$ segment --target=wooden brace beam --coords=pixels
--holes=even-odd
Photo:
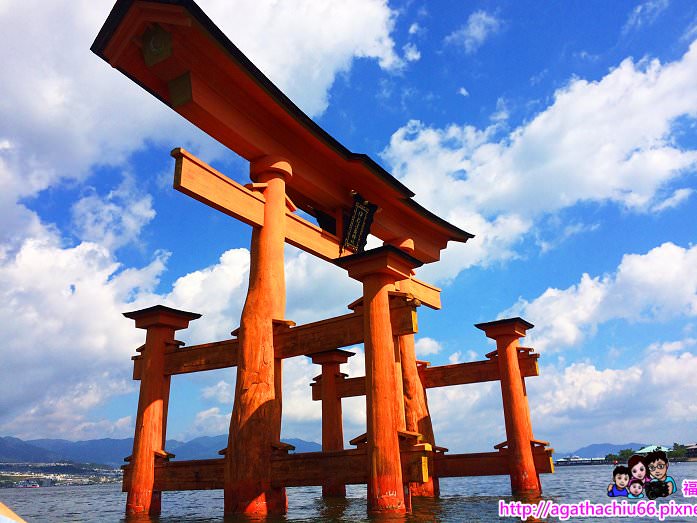
[[[425,388],[429,388],[495,381],[500,379],[497,360],[480,361],[433,367],[425,367],[420,369],[421,380]],[[352,397],[365,395],[365,377],[337,379],[337,394],[341,397]],[[519,353],[519,363],[522,377],[539,376],[539,371],[537,361],[538,355]],[[312,383],[312,396],[315,401],[321,400],[320,393],[320,387]]]
[[[229,178],[181,148],[176,148],[171,153],[175,160],[174,188],[179,191],[193,198],[252,226],[263,226],[264,197],[259,193],[251,190]],[[325,260],[332,260],[352,253],[347,251],[340,254],[340,240],[334,235],[323,230],[288,210],[286,212],[286,242]]]
[[[274,487],[319,486],[326,482],[329,470],[337,482],[345,484],[366,484],[368,477],[368,455],[366,449],[349,449],[344,451],[300,453],[272,457],[272,483]],[[157,491],[222,489],[224,485],[224,459],[209,459],[173,462],[159,461],[155,464],[155,481],[153,489]],[[421,483],[428,480],[428,470],[423,464],[432,451],[417,447],[400,453],[405,480]],[[127,492],[131,482],[131,466],[127,464],[124,468],[123,492]]]
[[[275,354],[276,358],[287,358],[304,355],[309,355],[364,342],[363,323],[363,315],[362,310],[345,315],[303,325],[278,330],[274,336]],[[165,352],[165,374],[170,375],[226,368],[237,365],[237,352],[238,340],[232,339],[187,347],[173,347]],[[418,330],[416,307],[413,301],[395,300],[391,302],[391,322],[394,335],[415,334]],[[142,355],[133,356],[134,364],[133,379],[140,380],[142,371]]]
[[[368,477],[368,454],[364,448],[330,452],[299,453],[272,457],[273,485],[277,487],[308,486],[318,486],[326,482],[327,471],[331,471],[332,477],[342,484],[365,484]],[[429,472],[424,468],[424,460],[432,455],[434,471],[430,471],[435,477],[456,477],[510,474],[509,456],[506,450],[494,452],[448,455],[417,448],[400,451],[404,479],[413,482],[422,482],[428,479]],[[224,459],[209,459],[184,461],[157,461],[155,465],[155,479],[154,490],[161,491],[188,490],[210,490],[223,488]],[[541,447],[533,447],[533,455],[537,473],[552,473],[554,469],[551,456],[554,449]],[[131,466],[127,464],[124,468],[123,492],[128,492],[131,480]]]
[[[510,461],[507,451],[496,452],[463,454],[435,454],[434,459],[434,467],[433,476],[438,477],[452,477],[496,475],[510,475]],[[552,473],[554,469],[552,459],[553,448],[533,447],[533,458],[537,473]]]
[[[252,190],[234,181],[182,148],[176,148],[171,153],[175,160],[174,188],[187,195],[251,226],[263,226],[263,217],[264,197],[260,192]],[[348,251],[340,253],[340,241],[338,237],[325,231],[297,215],[289,209],[286,212],[286,242],[325,260],[332,260],[352,253]],[[411,278],[411,294],[422,303],[430,308],[441,309],[440,289],[415,278]]]

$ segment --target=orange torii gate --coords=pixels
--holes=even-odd
[[[369,512],[402,513],[410,509],[411,495],[437,496],[439,477],[509,473],[514,495],[540,494],[539,472],[551,472],[551,450],[533,437],[523,377],[537,375],[536,353],[518,347],[518,341],[532,325],[518,318],[476,325],[498,344],[486,361],[432,368],[416,361],[414,350],[417,306],[440,308],[440,290],[414,278],[414,268],[436,261],[449,241],[466,242],[472,235],[443,220],[412,200],[413,193],[367,156],[350,152],[306,116],[250,62],[191,0],[118,0],[91,48],[94,52],[183,116],[250,162],[251,185],[240,185],[181,148],[175,150],[174,188],[252,226],[249,289],[238,328],[229,339],[184,348],[173,336],[201,315],[158,305],[125,314],[148,333],[134,361],[134,378],[141,381],[133,454],[123,472],[128,514],[159,513],[162,490],[224,489],[224,512],[257,515],[282,514],[287,508],[285,486],[321,485],[325,496],[344,496],[346,484],[367,483]],[[174,462],[164,447],[171,375],[236,366],[237,380],[228,443],[220,459]],[[492,380],[501,382],[507,439],[490,453],[449,455],[435,444],[425,388]],[[350,305],[351,314],[299,326],[285,318],[284,242],[338,265],[363,284],[363,297]],[[307,355],[323,369],[313,385],[313,398],[322,400],[322,453],[287,454],[292,447],[280,441],[283,358]],[[343,449],[341,397],[366,395],[367,433],[351,440],[356,449]],[[338,368],[352,354],[338,349],[358,343],[365,345],[366,377],[345,379]],[[383,247],[362,251],[368,231],[383,241]],[[299,209],[316,218],[319,228],[294,212]]]

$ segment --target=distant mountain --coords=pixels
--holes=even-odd
[[[4,463],[21,462],[50,462],[57,459],[58,455],[51,451],[23,441],[20,439],[12,437],[0,437],[0,462]]]
[[[79,463],[95,463],[116,466],[124,465],[124,458],[132,453],[133,438],[117,439],[110,438],[79,441],[72,441],[61,439],[40,439],[25,441],[12,437],[0,437],[0,462],[28,462],[33,463],[63,461],[71,461]],[[227,435],[198,437],[188,442],[167,439],[166,450],[176,455],[175,460],[205,459],[220,458],[218,451],[227,446]],[[295,446],[297,452],[308,452],[321,451],[321,444],[292,438],[283,440]]]
[[[217,452],[227,446],[228,435],[220,435],[218,436],[204,436],[196,438],[179,446],[176,450],[169,448],[167,450],[174,453],[176,461],[198,459],[209,459],[222,457]]]
[[[228,435],[220,435],[218,436],[205,436],[196,438],[178,447],[175,451],[170,448],[166,449],[176,454],[175,460],[208,459],[216,458],[220,457],[218,451],[227,447]],[[317,443],[294,438],[283,438],[284,442],[296,446],[295,452],[316,452],[321,451],[321,445]]]
[[[61,439],[46,439],[28,440],[29,444],[52,452],[63,460],[85,463],[97,463],[118,466],[124,464],[124,458],[132,453],[133,445],[133,438],[117,439],[105,438],[93,440],[73,441]],[[183,443],[175,440],[168,440],[168,449],[177,447]]]
[[[583,458],[604,457],[609,453],[617,454],[624,449],[630,449],[637,450],[648,445],[644,443],[632,443],[618,444],[602,443],[600,444],[592,444],[576,450],[574,452],[556,455],[555,458],[560,457],[578,456]]]
[[[320,452],[322,449],[321,444],[314,442],[306,441],[301,439],[291,438],[284,438],[283,441],[290,444],[295,445],[295,453],[312,452]]]

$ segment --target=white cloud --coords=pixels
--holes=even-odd
[[[680,60],[663,65],[656,60],[637,63],[628,58],[596,83],[576,78],[556,92],[552,104],[529,121],[502,136],[504,128],[496,123],[484,129],[454,124],[438,129],[413,120],[395,132],[382,156],[399,178],[417,194],[416,198],[426,207],[476,235],[474,240],[446,251],[443,262],[435,269],[425,269],[438,279],[448,279],[472,264],[483,264],[512,257],[515,244],[541,219],[582,202],[610,202],[635,212],[666,209],[684,202],[690,190],[674,186],[697,166],[697,151],[678,146],[673,135],[673,122],[680,117],[694,119],[697,115],[697,41]]]
[[[231,331],[237,328],[243,305],[248,283],[249,253],[247,249],[240,248],[225,251],[216,264],[187,274],[179,278],[174,282],[171,292],[163,296],[144,296],[141,300],[142,306],[151,305],[158,302],[177,308],[203,314],[202,318],[191,323],[185,336],[193,342],[203,343],[221,339],[229,339]]]
[[[15,5],[12,9],[0,13],[0,22],[4,28],[1,37],[0,60],[11,74],[3,78],[3,103],[0,107],[0,140],[12,143],[13,171],[22,174],[14,179],[11,188],[16,196],[30,196],[64,178],[83,180],[89,174],[91,165],[120,165],[129,153],[142,147],[144,138],[163,139],[162,128],[168,128],[167,139],[192,137],[190,127],[164,105],[154,102],[151,96],[122,75],[115,72],[89,51],[92,40],[109,12],[110,2],[56,1],[49,4],[32,0]]]
[[[408,30],[408,34],[411,35],[415,35],[420,33],[424,30],[417,22],[413,22],[410,26]]]
[[[216,264],[189,273],[175,280],[171,292],[162,295],[150,294],[141,294],[134,306],[149,306],[156,302],[202,314],[203,318],[191,323],[185,337],[193,342],[202,343],[230,337],[229,333],[238,327],[248,285],[249,271],[249,250],[242,248],[225,251]],[[346,306],[360,296],[361,288],[359,283],[347,277],[346,271],[288,245],[286,249],[285,271],[287,302],[286,318],[302,324],[350,312]]]
[[[455,364],[462,363],[465,361],[478,361],[483,358],[476,352],[472,350],[464,351],[460,350],[453,353],[448,356],[448,362],[451,364]]]
[[[421,337],[416,340],[415,345],[415,349],[416,355],[420,357],[439,353],[442,349],[441,344],[436,340],[432,338],[426,337]]]
[[[283,361],[283,435],[287,437],[299,437],[307,440],[320,441],[321,402],[312,400],[312,391],[310,386],[314,377],[321,374],[321,366],[313,364],[308,357],[296,357]],[[232,407],[234,396],[234,378],[231,382],[223,380],[202,389],[202,397],[225,405],[222,409],[216,406],[203,410],[196,415],[193,428],[188,434],[190,437],[219,434],[220,427],[225,426],[225,433],[229,422],[229,411]],[[352,400],[346,398],[344,411],[346,434],[352,434],[347,440],[364,431],[365,421],[365,398],[356,398],[357,407],[351,407]],[[349,363],[343,366],[350,376],[364,376],[364,363],[362,349],[353,347],[349,350],[358,353],[349,359]],[[221,415],[221,410],[226,413]]]
[[[684,202],[693,194],[694,190],[686,188],[682,188],[674,191],[672,195],[664,200],[658,203],[651,208],[651,211],[655,213],[661,212],[665,210],[674,208],[679,206]]]
[[[0,140],[4,166],[0,166],[0,188],[12,195],[7,198],[31,196],[65,178],[84,180],[95,165],[122,165],[131,153],[143,147],[146,140],[180,144],[196,152],[205,146],[208,158],[221,154],[224,149],[123,75],[115,71],[89,51],[94,36],[108,15],[111,3],[82,0],[45,2],[30,0],[0,12],[0,61],[11,74],[3,78],[3,102],[0,106]],[[400,68],[403,62],[395,53],[391,34],[395,15],[383,0],[362,0],[339,6],[311,0],[290,4],[249,1],[232,3],[216,0],[207,0],[201,5],[231,38],[275,82],[312,117],[321,114],[328,104],[328,93],[337,74],[348,71],[355,58],[376,59],[383,69],[392,70]],[[8,210],[1,205],[3,221]]]
[[[638,30],[645,26],[652,24],[658,17],[669,5],[669,0],[648,0],[634,7],[629,15],[621,31],[625,35],[633,31]]]
[[[0,382],[10,385],[0,402],[0,430],[20,435],[32,423],[40,429],[39,417],[57,408],[43,435],[68,434],[73,427],[85,427],[88,411],[123,390],[115,385],[131,373],[130,357],[144,337],[121,313],[159,302],[205,314],[183,336],[186,340],[207,341],[228,337],[239,317],[247,284],[248,254],[246,249],[226,251],[217,264],[180,277],[167,294],[154,293],[169,254],[157,251],[151,264],[141,268],[122,268],[113,250],[135,241],[154,216],[151,197],[127,177],[121,186],[103,195],[87,188],[72,208],[73,230],[82,242],[71,246],[55,226],[41,222],[41,216],[19,202],[67,180],[83,184],[99,167],[116,166],[127,172],[130,155],[149,144],[181,144],[211,161],[225,150],[89,51],[94,36],[108,15],[112,3],[60,0],[49,3],[30,0],[0,11],[0,61],[10,74],[3,78],[3,101],[0,105],[0,274],[0,333],[8,338],[0,374]],[[227,2],[207,0],[201,6],[265,73],[307,112],[315,117],[327,107],[329,90],[337,74],[348,71],[356,58],[374,60],[386,71],[399,70],[405,64],[395,52],[391,33],[396,15],[383,0],[362,0],[340,7],[316,1],[295,2],[292,6],[270,2]],[[347,281],[346,272],[332,267],[319,269],[296,253],[289,257],[288,271],[302,287],[289,301],[289,314],[301,321],[323,317],[328,310],[340,311],[361,292],[353,282],[325,286],[333,291],[317,298],[312,285],[333,282],[332,269]],[[94,375],[103,377],[102,395],[84,394],[96,402],[85,403],[74,390],[92,391]],[[219,420],[210,413],[199,421]],[[123,422],[116,420],[113,427],[123,427]]]
[[[465,87],[460,87],[457,92],[459,94],[464,97],[468,97],[470,93],[469,93]]]
[[[446,37],[446,43],[451,43],[463,46],[467,54],[472,54],[478,50],[490,36],[497,33],[502,28],[502,22],[493,15],[482,10],[471,13],[466,24]]]
[[[132,177],[126,176],[119,187],[109,192],[107,196],[102,198],[93,189],[89,189],[89,194],[81,198],[73,204],[71,211],[73,223],[79,237],[84,240],[98,242],[112,251],[137,239],[143,227],[155,217],[151,196],[138,190]]]
[[[404,58],[408,62],[417,61],[421,58],[421,54],[415,44],[411,43],[408,43],[403,46]]]
[[[288,246],[286,250],[286,267],[287,318],[301,324],[349,313],[347,305],[362,295],[362,288],[360,283],[349,278],[346,271],[295,248]]]
[[[563,242],[576,235],[597,230],[600,227],[598,223],[587,225],[589,224],[577,223],[570,223],[563,226],[556,237],[546,237],[538,239],[538,243],[541,253],[547,252],[556,248]]]
[[[330,3],[314,0],[304,0],[292,3],[246,0],[233,3],[221,0],[212,0],[202,5],[211,18],[252,61],[293,100],[313,117],[321,114],[327,107],[329,90],[337,74],[348,71],[355,58],[375,59],[384,70],[396,70],[403,66],[402,60],[396,55],[391,34],[395,21],[395,14],[384,0],[360,0],[347,3]]]
[[[462,353],[461,351],[457,351],[453,353],[448,357],[449,364],[455,364],[462,363]]]
[[[504,312],[502,316],[522,316],[538,326],[530,334],[531,342],[540,351],[555,351],[580,344],[588,335],[592,335],[599,324],[616,319],[631,321],[665,321],[675,317],[697,315],[697,247],[683,248],[671,243],[665,243],[644,254],[629,254],[624,256],[616,271],[612,274],[594,277],[584,274],[579,283],[564,289],[549,288],[537,298],[529,302],[522,299],[512,308]]]
[[[600,55],[590,53],[586,50],[582,50],[582,51],[574,53],[574,55],[573,56],[585,61],[594,62],[598,61],[600,59]]]
[[[498,98],[496,105],[496,111],[489,118],[494,122],[500,122],[504,121],[508,119],[510,115],[506,100],[502,98]]]
[[[697,37],[697,19],[690,24],[681,36],[681,40],[689,42],[693,40]]]
[[[685,350],[689,348],[697,345],[697,338],[689,338],[689,337],[682,340],[660,342],[652,343],[647,349],[647,353],[661,354],[662,353],[671,353]]]
[[[697,410],[692,399],[697,391],[697,385],[692,377],[697,370],[697,356],[689,352],[675,352],[657,353],[650,347],[646,352],[633,354],[628,367],[600,369],[591,363],[575,363],[561,369],[542,365],[539,377],[527,381],[535,436],[551,440],[555,448],[572,450],[585,443],[604,441],[620,443],[632,440],[669,443],[690,440],[693,426],[692,421]],[[641,438],[627,438],[621,434],[641,435]]]
[[[215,385],[202,388],[202,397],[206,399],[214,399],[220,403],[231,405],[234,399],[234,387],[229,383],[223,380],[219,380]]]
[[[298,357],[284,360],[283,365],[283,413],[284,425],[289,426],[296,423],[301,423],[310,421],[317,422],[321,420],[321,402],[312,400],[310,384],[314,376],[321,374],[321,366],[313,364],[310,358],[304,357]]]
[[[176,336],[190,343],[227,339],[231,330],[237,327],[246,292],[250,256],[246,249],[232,249],[223,253],[217,263],[181,277],[175,281],[170,292],[158,295],[154,291],[169,254],[160,252],[148,267],[122,269],[108,248],[86,241],[72,248],[61,247],[57,236],[44,229],[45,240],[27,239],[17,251],[0,260],[0,333],[8,339],[0,373],[0,382],[11,384],[0,402],[0,432],[33,436],[59,434],[71,437],[107,429],[108,420],[91,427],[88,420],[89,411],[115,395],[133,391],[130,356],[143,341],[144,333],[121,315],[124,311],[135,310],[159,303],[204,315]],[[289,303],[287,316],[300,324],[349,312],[345,306],[360,295],[360,285],[349,279],[344,270],[314,259],[295,249],[289,248],[286,264]],[[310,381],[321,371],[305,357],[284,361],[284,418],[290,428],[319,420],[320,406],[311,400]],[[191,433],[217,434],[216,430],[225,423],[228,415],[207,411],[196,419]],[[224,380],[203,387],[202,397],[223,402],[228,410],[233,398],[233,386]],[[353,359],[349,367],[363,373],[363,363]]]
[[[549,441],[559,451],[572,451],[584,445],[600,441],[619,443],[630,441],[662,442],[691,441],[694,417],[697,412],[693,399],[697,391],[697,383],[692,377],[697,371],[697,356],[694,352],[695,339],[687,339],[654,344],[646,348],[622,354],[627,367],[600,368],[589,362],[553,365],[546,364],[543,355],[539,376],[525,379],[535,438]],[[505,439],[500,386],[497,382],[428,389],[428,400],[438,444],[449,447],[452,452],[492,451],[493,445]],[[477,431],[463,431],[462,426],[477,427]]]
[[[499,384],[494,382],[474,384],[429,389],[427,395],[437,445],[448,447],[451,453],[467,452],[492,451],[495,444],[505,440],[505,426],[502,413],[502,403]],[[476,430],[463,430],[463,427],[476,427]]]
[[[220,407],[212,407],[196,413],[191,434],[195,436],[204,435],[218,435],[228,433],[229,429],[231,415],[231,411],[227,409],[222,413]]]
[[[7,387],[0,401],[0,430],[7,433],[29,434],[29,421],[33,421],[35,431],[43,431],[44,435],[70,433],[79,424],[90,409],[114,395],[130,391],[130,355],[142,342],[142,336],[121,313],[130,308],[126,300],[151,291],[164,267],[167,253],[159,253],[148,267],[119,272],[119,265],[107,249],[94,243],[84,242],[74,247],[64,249],[51,231],[44,231],[43,238],[26,239],[17,250],[0,260],[0,331],[5,341],[0,379]],[[65,426],[58,426],[63,419]]]
[[[344,433],[346,442],[358,435],[366,432],[366,416],[367,416],[365,395],[360,397],[344,398],[342,401],[342,409],[344,420]],[[365,361],[363,349],[360,347],[352,347],[347,350],[355,353],[355,356],[350,357],[347,364],[342,365],[341,371],[346,373],[350,377],[358,377],[365,376]]]

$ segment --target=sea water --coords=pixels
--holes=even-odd
[[[125,495],[117,484],[0,490],[0,500],[31,523],[50,522],[124,522]],[[505,476],[487,477],[447,478],[441,479],[441,496],[438,500],[414,498],[412,514],[398,519],[407,523],[426,522],[482,522],[506,520],[514,522],[515,518],[498,518],[499,500],[512,501],[509,479]],[[288,515],[268,520],[272,522],[366,522],[372,520],[366,516],[366,486],[348,486],[346,500],[324,500],[319,487],[287,488],[289,504]],[[543,498],[558,503],[578,503],[585,500],[595,503],[607,503],[612,500],[605,495],[611,479],[613,466],[607,465],[557,467],[555,474],[542,475]],[[198,523],[243,521],[237,518],[223,518],[223,491],[164,492],[162,502],[162,515],[156,521],[163,523]],[[697,503],[697,498],[683,497],[681,490],[682,480],[687,479],[697,480],[697,463],[671,463],[669,473],[676,481],[679,490],[670,497],[658,500],[661,504],[673,500],[677,503]],[[658,518],[573,518],[572,521],[658,521]],[[671,522],[696,522],[697,518],[667,518]],[[540,521],[554,522],[556,518]]]

